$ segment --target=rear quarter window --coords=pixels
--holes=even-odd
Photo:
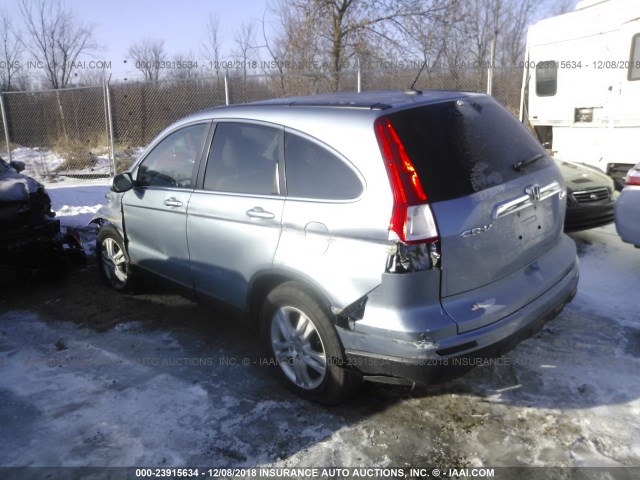
[[[356,173],[345,162],[332,152],[316,143],[298,135],[287,132],[285,136],[285,171],[287,191],[287,195],[291,197],[325,200],[349,200],[357,198],[361,195],[363,187]]]
[[[507,182],[522,175],[530,173],[550,165],[552,161],[540,144],[511,113],[490,97],[474,97],[395,112],[388,117],[401,140],[416,170],[429,200],[433,202],[453,199],[478,192]],[[540,154],[545,154],[544,158],[527,166],[521,171],[515,171],[513,163],[531,158]]]

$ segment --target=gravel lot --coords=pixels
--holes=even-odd
[[[578,295],[559,317],[548,324],[540,334],[522,343],[496,365],[477,368],[466,376],[443,385],[412,390],[395,386],[369,385],[345,406],[327,408],[296,398],[278,385],[258,362],[259,348],[255,333],[231,313],[152,289],[135,297],[115,294],[100,283],[93,259],[86,267],[71,271],[65,282],[28,284],[3,291],[0,304],[0,466],[408,466],[435,465],[444,468],[486,466],[640,466],[640,300],[640,251],[621,242],[611,226],[573,235],[579,247],[581,278]],[[87,241],[96,234],[88,227],[82,233]]]

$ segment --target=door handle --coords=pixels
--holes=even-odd
[[[255,207],[247,211],[246,210],[246,215],[252,218],[265,219],[272,219],[276,216],[272,213],[264,210],[263,208],[259,207]]]
[[[179,207],[183,205],[183,203],[177,200],[173,197],[170,198],[165,200],[164,203],[166,206],[173,207]]]

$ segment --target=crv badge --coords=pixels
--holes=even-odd
[[[529,197],[532,203],[536,203],[540,201],[541,197],[541,193],[539,184],[535,184],[529,186],[525,188],[525,192]]]
[[[484,226],[471,229],[464,231],[460,234],[461,235],[459,236],[464,238],[474,236],[488,231],[492,226],[492,224],[487,224],[489,225],[484,225]]]

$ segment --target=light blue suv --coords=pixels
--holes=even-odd
[[[544,322],[556,316],[577,292],[578,266],[574,242],[562,233],[566,200],[562,175],[535,138],[505,109],[490,97],[469,93],[413,90],[291,98],[217,108],[187,117],[163,131],[128,172],[115,177],[108,202],[93,219],[101,226],[97,241],[97,258],[104,281],[117,290],[128,291],[139,274],[150,274],[178,285],[199,297],[220,300],[241,310],[259,329],[275,374],[299,395],[326,403],[336,403],[355,390],[362,380],[402,384],[427,383],[450,378],[476,364],[476,359],[501,354],[537,331]]]

